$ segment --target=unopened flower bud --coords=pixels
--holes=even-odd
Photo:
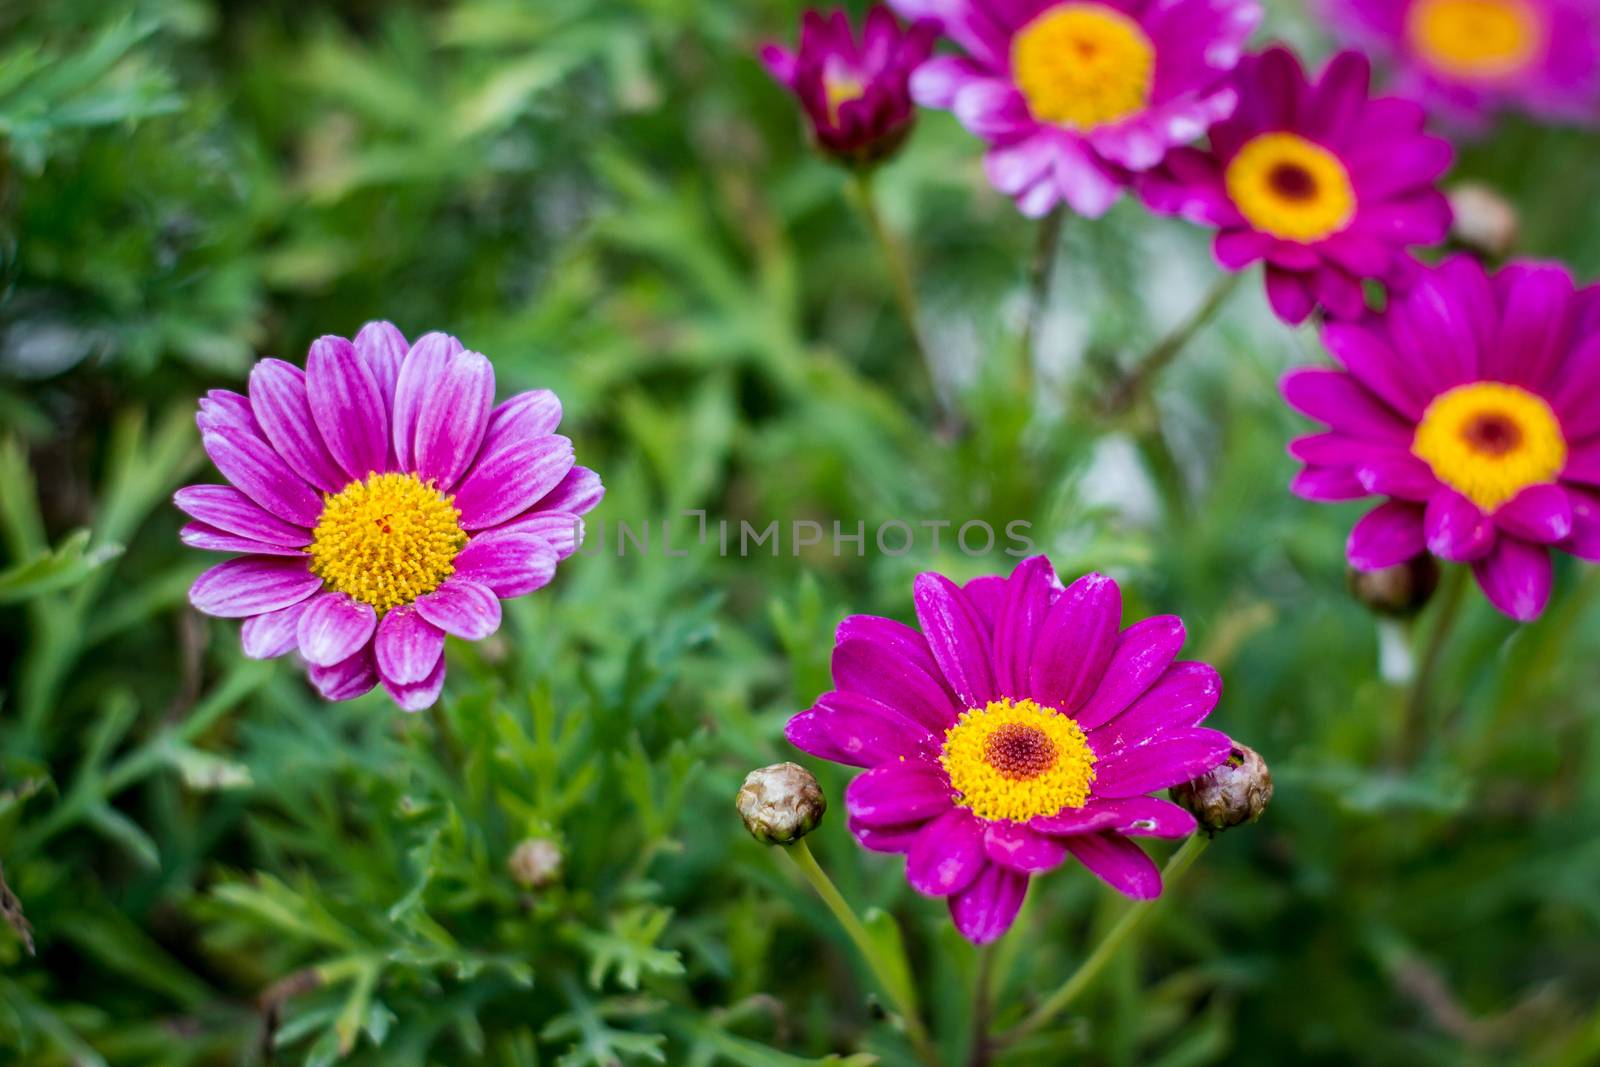
[[[558,842],[545,838],[527,838],[518,844],[507,861],[508,870],[519,886],[529,890],[547,886],[556,881],[560,874],[563,858]]]
[[[1274,791],[1271,776],[1265,761],[1252,749],[1235,743],[1228,759],[1206,775],[1170,790],[1171,799],[1191,812],[1205,829],[1214,833],[1254,821],[1263,813]]]
[[[1377,614],[1396,617],[1409,617],[1420,611],[1436,591],[1440,578],[1439,565],[1431,554],[1423,553],[1407,562],[1371,571],[1348,570],[1348,583],[1352,594],[1369,609]]]
[[[753,771],[746,778],[737,795],[736,806],[747,830],[759,841],[769,844],[790,844],[818,827],[826,808],[825,798],[814,776],[804,768],[792,762],[784,762]]]
[[[1453,212],[1452,237],[1461,245],[1495,259],[1501,259],[1509,255],[1518,240],[1519,220],[1514,206],[1493,188],[1477,182],[1465,182],[1449,190],[1448,197]]]

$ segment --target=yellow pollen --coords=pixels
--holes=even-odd
[[[1566,464],[1567,446],[1558,419],[1544,399],[1518,387],[1496,382],[1482,382],[1459,386],[1433,399],[1416,429],[1411,451],[1430,466],[1436,476],[1488,513],[1492,513],[1528,487],[1554,481]]]
[[[837,75],[825,74],[822,79],[826,98],[827,110],[830,122],[837,126],[840,120],[840,110],[844,104],[859,99],[865,94],[866,86],[861,80],[848,75]]]
[[[1318,241],[1344,229],[1355,215],[1356,197],[1346,168],[1332,152],[1298,135],[1285,132],[1269,132],[1257,136],[1246,143],[1228,165],[1225,176],[1228,195],[1238,209],[1256,229],[1283,239],[1306,243]]]
[[[329,587],[375,607],[381,613],[432,591],[454,572],[453,560],[468,541],[452,499],[412,474],[384,473],[353,482],[337,494],[328,495],[309,548],[312,571]]]
[[[1011,54],[1013,78],[1036,120],[1085,131],[1114,122],[1147,107],[1152,86],[1155,56],[1153,44],[1136,21],[1104,4],[1071,2],[1049,8],[1023,27],[1014,37]]]
[[[1543,36],[1539,18],[1524,0],[1415,0],[1406,16],[1406,34],[1412,46],[1429,65],[1446,74],[1469,79],[1495,79],[1518,73],[1535,58]]]
[[[1088,798],[1096,759],[1079,724],[1068,716],[1030,700],[1014,701],[1004,699],[965,712],[947,731],[941,760],[958,795],[957,801],[985,820],[1025,821],[1038,815],[1052,815],[1064,809],[1082,807]]]

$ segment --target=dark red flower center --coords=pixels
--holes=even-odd
[[[1462,438],[1472,449],[1481,454],[1496,456],[1503,456],[1515,450],[1523,441],[1523,433],[1521,427],[1507,415],[1497,412],[1483,412],[1468,421],[1461,429]]]
[[[986,740],[984,748],[984,760],[1007,778],[1022,780],[1033,778],[1049,770],[1057,759],[1057,747],[1042,730],[1025,724],[1010,723],[997,728]]]
[[[1295,162],[1281,162],[1274,166],[1268,175],[1268,181],[1272,189],[1283,198],[1296,201],[1309,201],[1317,195],[1317,185],[1315,177],[1304,167]]]

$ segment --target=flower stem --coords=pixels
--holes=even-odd
[[[992,1004],[996,943],[990,943],[980,947],[978,951],[978,968],[974,985],[972,1020],[971,1050],[968,1062],[969,1067],[987,1067],[990,1060],[990,1036],[988,1032]]]
[[[934,401],[943,413],[947,422],[953,419],[920,325],[920,315],[909,260],[902,245],[886,225],[878,206],[873,170],[861,169],[853,172],[852,179],[856,200],[868,229],[881,250],[888,272],[895,301],[923,364]]]
[[[901,1016],[906,1032],[918,1055],[930,1067],[940,1067],[941,1060],[916,1009],[911,992],[896,980],[893,970],[885,963],[872,939],[851,907],[819,865],[803,838],[782,848],[837,919],[858,950]]]
[[[1130,905],[1112,928],[1072,975],[1020,1023],[996,1039],[996,1044],[1010,1045],[1038,1031],[1069,1006],[1090,986],[1128,938],[1140,927],[1160,900],[1141,900]],[[1209,837],[1202,833],[1195,833],[1170,857],[1162,872],[1163,885],[1169,890],[1209,845]]]
[[[1033,396],[1037,383],[1035,348],[1038,332],[1051,287],[1065,214],[1065,207],[1058,206],[1041,220],[1029,273],[1029,296],[1020,349],[1020,367],[1023,396]]]
[[[1459,564],[1448,575],[1437,607],[1433,626],[1425,648],[1416,668],[1402,708],[1401,729],[1396,751],[1395,764],[1402,768],[1412,766],[1421,753],[1426,732],[1426,719],[1431,680],[1460,612],[1469,578],[1469,569]]]
[[[1201,303],[1190,316],[1148,350],[1132,367],[1119,378],[1104,403],[1106,414],[1121,414],[1132,408],[1145,394],[1158,374],[1177,357],[1198,332],[1214,318],[1244,276],[1239,273],[1225,273],[1209,291]]]

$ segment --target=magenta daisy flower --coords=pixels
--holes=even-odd
[[[773,77],[795,94],[807,119],[814,142],[824,153],[855,166],[878,162],[895,152],[904,142],[914,124],[915,114],[908,87],[912,71],[931,54],[937,26],[924,20],[903,30],[887,7],[875,6],[867,14],[861,41],[855,39],[846,13],[838,9],[827,15],[813,9],[804,13],[798,53],[773,44],[761,48],[761,59]]]
[[[937,573],[920,574],[913,593],[920,630],[883,618],[854,615],[840,624],[831,664],[836,688],[790,720],[785,733],[792,744],[817,757],[867,769],[845,791],[850,829],[865,848],[906,854],[906,878],[918,892],[947,899],[957,929],[975,944],[993,941],[1010,928],[1032,876],[1054,868],[1071,855],[1114,889],[1136,898],[1154,898],[1162,889],[1158,868],[1130,836],[1183,837],[1197,826],[1187,810],[1146,794],[1195,779],[1228,759],[1232,742],[1221,732],[1199,727],[1220,697],[1220,677],[1206,664],[1174,661],[1186,635],[1177,617],[1155,617],[1121,629],[1121,593],[1112,579],[1092,573],[1063,588],[1043,556],[1022,562],[1009,578],[981,578],[961,587]]]
[[[421,710],[436,701],[443,683],[445,635],[480,640],[499,628],[502,601],[543,587],[581,539],[581,516],[599,503],[604,491],[595,472],[575,466],[572,443],[554,432],[562,415],[560,401],[548,390],[521,393],[494,408],[494,373],[489,361],[446,334],[430,333],[412,345],[389,323],[371,323],[353,340],[327,335],[312,345],[305,370],[275,359],[261,360],[249,376],[248,396],[217,389],[201,401],[197,420],[206,452],[231,485],[197,485],[178,490],[174,503],[195,520],[184,527],[181,539],[191,546],[240,555],[201,574],[189,592],[192,605],[211,616],[241,619],[245,654],[266,659],[298,649],[319,692],[330,701],[352,699],[379,683],[406,710]]]
[[[1288,404],[1330,429],[1292,441],[1290,453],[1306,465],[1292,483],[1296,494],[1314,501],[1341,501],[1376,495],[1389,497],[1357,523],[1348,540],[1347,557],[1357,570],[1375,570],[1408,561],[1426,551],[1444,559],[1469,563],[1490,603],[1510,617],[1527,622],[1541,614],[1551,590],[1551,549],[1600,562],[1600,288],[1577,290],[1566,267],[1516,262],[1490,277],[1476,261],[1460,255],[1423,274],[1411,292],[1392,301],[1384,313],[1360,323],[1329,323],[1323,341],[1343,369],[1303,369],[1286,376],[1281,387]]]
[[[1342,36],[1377,56],[1391,60],[1397,68],[1396,92],[1438,109],[1467,124],[1480,124],[1497,111],[1513,110],[1548,119],[1600,122],[1600,5],[1591,0],[1323,0],[1327,20]]]
[[[1335,316],[1355,317],[1365,310],[1364,278],[1403,288],[1418,268],[1409,247],[1436,243],[1446,236],[1451,216],[1447,199],[1434,185],[1453,160],[1449,143],[1423,133],[1424,113],[1415,102],[1369,98],[1370,66],[1362,55],[1346,51],[1334,57],[1314,84],[1309,82],[1296,57],[1283,47],[1241,61],[1235,77],[1241,100],[1232,118],[1211,128],[1209,150],[1176,149],[1161,169],[1141,177],[1140,190],[1150,209],[1218,228],[1213,254],[1224,270],[1237,271],[1264,260],[1267,293],[1276,315],[1293,325],[1304,321],[1319,303]]]
[[[1128,173],[1157,166],[1173,147],[1194,141],[1234,109],[1237,94],[1225,83],[1262,11],[1252,0],[891,0],[903,16],[935,18],[966,55],[935,57],[912,76],[912,96],[925,106],[951,110],[970,131],[991,144],[984,163],[991,183],[1030,217],[1044,216],[1063,200],[1082,216],[1099,217],[1118,199]]]

